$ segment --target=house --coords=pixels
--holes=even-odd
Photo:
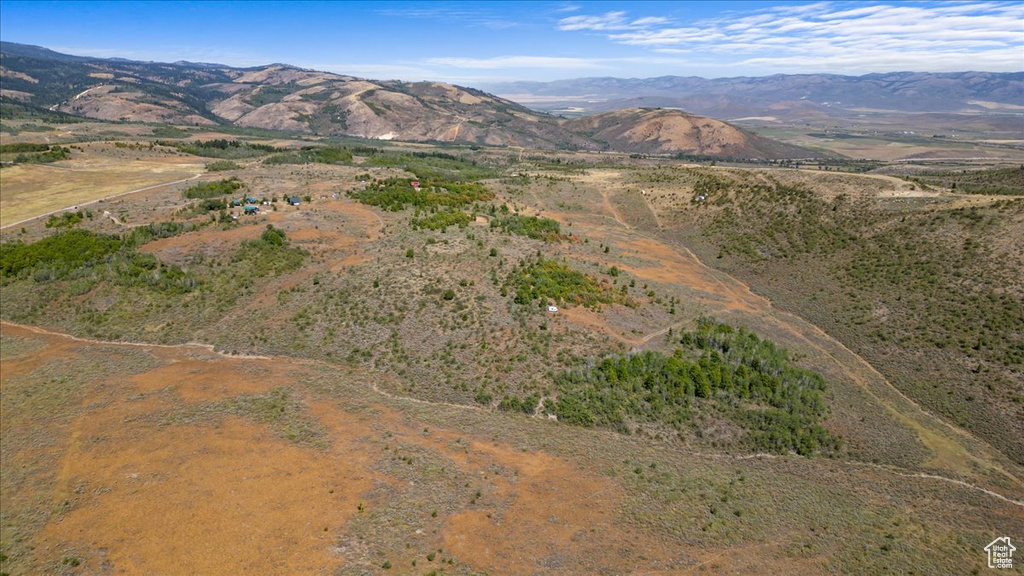
[[[557,306],[551,305],[550,304],[547,308],[547,311],[550,313],[556,313],[559,311],[558,310]]]
[[[418,181],[416,181],[415,180],[410,182],[410,184],[414,190],[419,191],[421,187],[421,183]]]
[[[245,198],[245,202],[250,205],[257,204],[258,200],[255,198],[251,196],[246,196]]]
[[[259,205],[245,205],[243,208],[243,213],[246,215],[254,215],[259,213]]]
[[[290,196],[292,197],[288,197],[287,201],[289,205],[298,206],[301,202],[301,200],[299,196]]]

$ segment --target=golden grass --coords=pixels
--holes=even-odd
[[[56,165],[20,165],[4,169],[0,175],[0,226],[5,226],[54,211],[157,184],[188,178],[204,171],[204,165],[193,158],[174,158],[143,160],[108,158],[82,157]]]

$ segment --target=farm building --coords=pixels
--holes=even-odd
[[[297,196],[290,196],[292,197],[288,197],[287,201],[289,205],[298,206],[301,202],[301,198]]]
[[[245,205],[243,208],[243,213],[247,215],[253,215],[259,213],[259,205]]]

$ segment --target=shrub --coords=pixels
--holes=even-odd
[[[230,160],[219,160],[214,162],[210,163],[205,166],[206,170],[210,172],[223,171],[236,170],[241,168],[241,166],[235,162]]]
[[[471,216],[464,212],[455,210],[456,211],[442,211],[424,218],[413,218],[410,225],[415,229],[419,229],[424,228],[432,230],[443,230],[453,225],[457,225],[461,228],[465,228],[471,220]]]
[[[45,228],[70,228],[81,222],[84,218],[83,212],[79,210],[75,212],[65,212],[59,216],[55,215],[50,216],[45,223]]]

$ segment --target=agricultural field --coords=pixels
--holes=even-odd
[[[935,175],[849,172],[758,165],[723,167],[641,156],[404,145],[167,128],[124,140],[75,144],[68,160],[3,168],[5,203],[9,177],[34,169],[40,186],[61,186],[93,202],[83,209],[46,213],[69,204],[44,196],[19,214],[40,217],[0,231],[2,345],[3,571],[11,573],[226,572],[243,565],[254,571],[433,574],[696,572],[849,573],[965,573],[986,568],[982,549],[994,534],[1024,534],[1024,373],[1021,322],[1024,203],[1017,195],[958,190],[987,178],[976,174],[952,191]],[[131,183],[48,182],[44,174],[85,166],[139,178]],[[215,538],[198,538],[189,528],[197,519],[222,528]],[[1010,166],[996,163],[990,178],[1015,183]],[[36,198],[25,183],[10,198]]]
[[[954,121],[940,115],[933,118],[928,115],[907,115],[896,113],[865,116],[856,120],[824,122],[817,118],[808,123],[791,124],[773,119],[751,119],[738,123],[760,134],[788,143],[853,159],[870,159],[885,162],[912,162],[916,160],[933,161],[944,159],[954,159],[959,162],[982,160],[988,162],[1019,162],[1022,156],[1021,127],[1019,117],[1008,115],[1000,117],[965,116]]]

